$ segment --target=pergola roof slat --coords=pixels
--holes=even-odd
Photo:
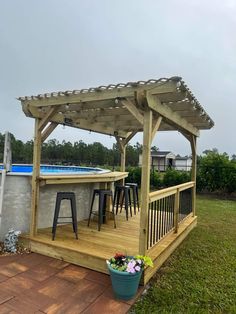
[[[48,120],[44,117],[49,117],[49,122],[69,125],[73,127],[80,128],[110,135],[119,134],[120,137],[125,137],[128,132],[143,131],[143,114],[145,110],[153,110],[154,116],[162,116],[162,121],[158,131],[173,130],[181,130],[188,133],[196,135],[200,129],[209,129],[215,124],[205,111],[184,82],[181,77],[172,77],[170,78],[153,79],[146,81],[142,81],[114,84],[92,88],[78,90],[54,92],[22,97],[17,98],[21,101],[23,110],[26,116]],[[156,99],[157,105],[152,108],[145,102],[140,103],[136,101],[136,94],[144,95],[147,93]],[[174,120],[169,119],[168,115],[171,115]],[[156,109],[158,105],[158,112]]]

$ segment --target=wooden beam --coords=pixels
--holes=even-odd
[[[159,100],[158,98],[152,95],[148,92],[147,91],[146,96],[147,101],[149,108],[150,108],[161,115],[169,124],[174,125],[177,130],[182,130],[196,136],[199,136],[199,131],[195,127],[190,124],[183,118],[179,115],[171,110],[167,105],[163,105]]]
[[[130,133],[126,138],[122,140],[125,146],[126,145],[127,145],[130,140],[137,134],[137,131],[132,131],[134,132],[130,132]]]
[[[102,91],[100,90],[94,91],[91,93],[87,92],[81,93],[74,93],[67,95],[63,95],[59,96],[59,95],[48,97],[42,97],[32,99],[20,100],[24,108],[23,110],[26,112],[29,110],[27,106],[42,107],[49,106],[70,104],[84,102],[110,100],[118,98],[133,98],[135,90],[136,91],[151,90],[151,93],[159,94],[176,92],[176,81],[168,81],[161,83],[155,83],[148,85],[138,85],[135,87],[129,87],[109,89]]]
[[[33,164],[32,185],[31,213],[30,232],[30,237],[34,237],[37,233],[38,216],[39,198],[39,183],[40,171],[41,149],[41,133],[39,130],[39,125],[40,121],[39,119],[35,119],[35,129],[34,138],[33,159]]]
[[[52,121],[42,133],[41,138],[41,139],[42,144],[53,131],[57,126],[58,124],[53,122]]]
[[[150,179],[150,157],[151,145],[152,123],[152,112],[151,110],[145,111],[144,116],[143,144],[142,161],[142,166],[141,189],[141,210],[140,217],[139,250],[139,254],[144,255],[146,254],[147,248],[148,224],[148,217],[149,201]]]
[[[140,123],[142,126],[143,124],[143,114],[135,105],[132,101],[128,99],[123,99],[125,100],[120,100],[120,101],[130,112]]]
[[[152,128],[151,142],[152,142],[156,134],[156,133],[158,130],[161,124],[162,118],[160,115],[155,122]]]
[[[55,114],[58,110],[58,107],[53,107],[48,110],[48,111],[41,120],[39,124],[39,127],[38,128],[40,132],[45,128],[48,122],[50,122],[50,120]]]

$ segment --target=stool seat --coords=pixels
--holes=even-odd
[[[116,207],[116,215],[118,212],[118,208],[120,205],[120,212],[122,211],[123,205],[124,204],[126,214],[126,218],[128,221],[128,207],[130,207],[130,215],[132,218],[132,211],[131,200],[131,196],[130,192],[131,188],[129,186],[123,185],[118,185],[115,187],[114,202],[114,207]]]
[[[75,197],[75,193],[73,192],[57,192],[55,208],[54,215],[52,231],[52,240],[56,239],[55,238],[57,225],[58,223],[63,224],[68,223],[68,221],[62,221],[58,222],[58,219],[65,218],[71,218],[72,220],[73,232],[75,233],[76,239],[78,239],[77,222],[77,214]],[[62,199],[63,200],[70,200],[71,210],[71,216],[59,216],[60,207]]]
[[[91,218],[92,213],[98,216],[98,231],[100,231],[101,225],[101,224],[106,222],[106,212],[112,213],[114,218],[114,228],[116,228],[116,224],[114,210],[113,199],[113,195],[112,190],[104,189],[94,189],[92,198],[89,216],[88,222],[88,226],[89,226]],[[107,197],[109,197],[112,203],[112,212],[106,210],[106,207]],[[96,196],[98,196],[98,203],[99,201],[98,209],[98,213],[93,210],[94,202]]]
[[[138,184],[136,183],[125,183],[126,186],[130,186],[130,187],[132,190],[132,202],[134,206],[134,212],[136,215],[136,207],[137,205],[138,211],[140,210],[139,201],[138,188]]]

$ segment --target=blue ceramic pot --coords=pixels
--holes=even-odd
[[[134,274],[126,272],[122,272],[114,269],[108,264],[107,264],[111,278],[113,291],[117,299],[128,300],[132,299],[135,295],[136,295],[140,280],[142,273],[142,271],[134,273]]]

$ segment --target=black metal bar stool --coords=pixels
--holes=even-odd
[[[126,218],[128,221],[128,207],[130,207],[130,215],[132,218],[132,211],[131,200],[131,196],[130,192],[131,188],[130,187],[125,185],[124,186],[120,186],[118,184],[115,188],[114,201],[114,207],[116,207],[116,215],[118,212],[118,208],[120,204],[120,212],[122,211],[123,205],[123,203],[125,208],[126,214]]]
[[[106,222],[106,212],[112,213],[114,218],[114,228],[116,228],[115,215],[114,211],[113,198],[113,194],[111,190],[101,189],[95,189],[93,192],[92,200],[90,210],[88,222],[88,226],[89,226],[91,218],[92,213],[98,216],[98,231],[100,231],[101,224]],[[110,197],[112,204],[112,212],[106,210],[107,198]],[[94,201],[96,196],[100,197],[98,199],[99,204],[98,207],[98,212],[93,210]]]
[[[59,192],[57,193],[56,202],[54,216],[53,222],[52,233],[52,240],[54,240],[55,239],[57,224],[64,224],[69,222],[63,221],[65,222],[61,221],[58,222],[58,219],[63,218],[70,218],[72,219],[73,231],[75,233],[76,237],[76,239],[78,239],[77,222],[77,213],[76,208],[75,193],[73,192]],[[64,217],[60,217],[59,214],[61,202],[63,200],[70,200],[71,210],[71,216],[67,217],[63,216]]]
[[[134,206],[134,212],[136,215],[136,205],[137,207],[139,212],[140,208],[139,203],[138,188],[138,184],[136,183],[125,183],[126,186],[130,186],[130,187],[132,190],[132,202]]]

